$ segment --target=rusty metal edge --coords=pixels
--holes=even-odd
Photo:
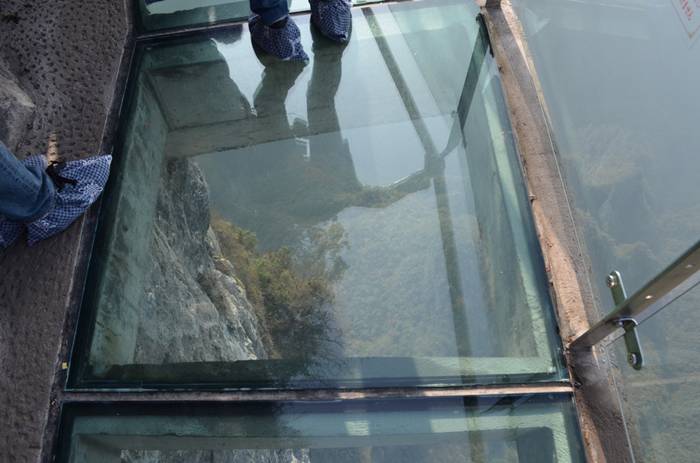
[[[223,402],[304,401],[312,400],[317,401],[404,398],[474,397],[485,397],[524,396],[536,394],[570,394],[574,391],[572,385],[560,383],[542,383],[540,384],[524,384],[508,386],[501,385],[457,388],[388,388],[343,390],[333,389],[324,389],[277,391],[241,391],[219,392],[207,391],[195,392],[191,391],[171,392],[156,391],[150,392],[107,391],[79,392],[67,392],[62,395],[63,402],[98,402],[102,401],[137,402]]]
[[[490,37],[492,49],[498,65],[507,106],[529,195],[538,237],[542,250],[560,333],[565,346],[578,335],[590,328],[589,317],[596,317],[594,299],[583,246],[578,236],[570,202],[558,162],[555,144],[551,137],[546,105],[524,34],[509,0],[502,0],[499,6],[491,7],[487,4],[481,8]],[[594,463],[617,462],[634,462],[626,423],[609,358],[603,349],[594,349],[574,355],[567,349],[566,355],[571,381],[575,386],[574,397],[587,460]]]

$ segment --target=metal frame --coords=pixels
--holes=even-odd
[[[479,397],[500,397],[525,396],[543,394],[571,394],[574,387],[567,383],[549,382],[505,385],[490,385],[467,387],[423,388],[362,388],[347,390],[325,389],[267,391],[180,391],[168,392],[131,390],[117,391],[107,391],[65,392],[63,399],[67,402],[126,402],[149,403],[180,401],[187,402],[209,402],[290,401],[327,401],[400,398]]]
[[[621,336],[620,327],[628,331],[631,324],[639,325],[683,295],[700,283],[700,241],[698,241],[679,258],[633,295],[621,302],[615,301],[617,305],[616,309],[570,343],[569,348],[573,350],[590,348],[609,337],[608,344]],[[613,281],[616,277],[616,271],[608,277],[608,283],[612,290],[617,286],[622,288],[621,284]]]

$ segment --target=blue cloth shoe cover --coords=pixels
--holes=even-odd
[[[310,0],[311,12],[311,19],[313,23],[324,36],[334,41],[344,43],[349,40],[352,23],[351,5],[350,1],[344,0]]]
[[[31,246],[64,230],[86,211],[89,206],[97,199],[103,190],[108,179],[112,157],[107,155],[66,162],[59,172],[60,176],[72,182],[64,185],[57,189],[54,208],[45,216],[27,225],[28,233],[28,241]],[[26,159],[25,164],[38,162],[43,163],[42,155],[35,155]]]
[[[302,46],[300,30],[292,18],[288,18],[284,27],[280,28],[273,28],[268,26],[263,23],[258,15],[252,15],[249,20],[249,27],[253,43],[265,52],[285,61],[300,61],[307,62],[309,59]]]

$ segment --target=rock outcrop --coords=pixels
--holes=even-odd
[[[235,276],[234,265],[222,257],[218,241],[210,226],[208,187],[200,170],[194,163],[186,160],[171,160],[164,168],[150,253],[153,261],[145,283],[145,300],[138,333],[134,363],[170,363],[204,361],[231,361],[263,358],[267,356],[260,335],[261,329],[242,285]]]
[[[252,463],[310,463],[308,450],[304,449],[234,449],[229,450],[214,450],[170,451],[128,451],[123,453],[122,458],[123,463]]]

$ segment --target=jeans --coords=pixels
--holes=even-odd
[[[37,167],[27,167],[21,162],[0,142],[0,214],[12,222],[30,222],[43,216],[53,208],[56,194],[53,182],[43,170]]]
[[[253,12],[261,17],[262,22],[267,25],[270,25],[279,20],[287,16],[289,12],[289,9],[287,0],[250,0],[250,7]],[[146,5],[147,5],[163,1],[164,0],[145,0]]]
[[[250,7],[253,12],[261,17],[262,22],[266,25],[270,25],[277,21],[286,17],[289,13],[288,0],[250,0]]]

